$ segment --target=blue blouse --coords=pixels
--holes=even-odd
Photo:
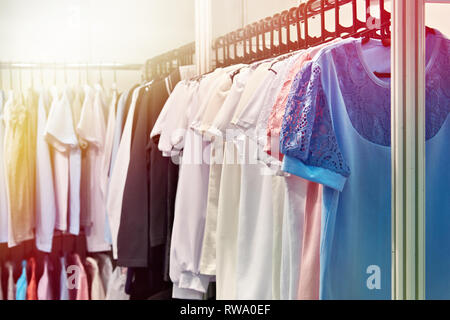
[[[280,149],[284,155],[283,170],[287,172],[324,185],[322,216],[320,258],[320,299],[391,299],[391,210],[390,83],[377,78],[372,72],[364,58],[360,40],[351,39],[322,50],[314,60],[306,65],[296,77],[292,86],[285,113],[280,139]],[[450,109],[450,41],[439,33],[427,37],[426,97],[426,290],[426,299],[450,299],[450,222],[450,122],[448,116]]]

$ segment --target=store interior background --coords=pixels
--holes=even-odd
[[[194,41],[195,35],[195,0],[0,0],[0,61],[4,62],[89,63],[109,63],[142,64],[149,58]],[[212,8],[212,30],[214,38],[239,28],[244,25],[293,7],[299,5],[300,0],[211,0]],[[438,29],[450,38],[450,5],[440,4],[427,4],[426,13],[426,21],[427,25]],[[30,85],[33,76],[35,85],[41,85],[41,75],[37,72],[13,70],[13,87],[18,88],[20,77],[24,88]],[[119,89],[124,89],[141,80],[139,71],[118,71],[117,76]],[[77,84],[79,75],[82,81],[86,82],[86,72],[75,71],[67,71],[67,78],[69,83]],[[53,84],[55,71],[51,70],[43,70],[44,86]],[[113,81],[112,71],[103,70],[101,76],[106,87]],[[1,71],[3,87],[10,86],[8,70]],[[94,82],[98,80],[100,73],[97,69],[88,73],[89,81]],[[64,84],[64,75],[62,70],[56,72],[57,84]],[[312,21],[311,30],[319,30],[319,21]],[[341,14],[341,20],[345,24],[347,14],[351,12],[343,10]],[[333,21],[328,19],[329,29],[333,30]]]

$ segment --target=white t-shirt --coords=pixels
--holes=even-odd
[[[52,243],[55,225],[55,221],[57,213],[53,174],[51,158],[49,145],[45,139],[45,129],[47,121],[47,112],[48,98],[46,92],[41,91],[38,104],[37,121],[36,163],[36,248],[45,252],[51,252],[52,248]]]
[[[87,92],[83,106],[79,124],[77,128],[78,135],[89,144],[86,150],[88,163],[87,170],[83,174],[88,176],[88,184],[90,192],[86,194],[88,198],[86,198],[88,214],[91,218],[92,224],[86,228],[87,251],[94,252],[108,251],[111,247],[106,241],[105,236],[106,210],[104,197],[102,191],[102,181],[101,177],[102,169],[102,164],[105,148],[105,140],[106,128],[104,112],[104,101],[103,92],[100,86],[96,86],[93,100],[91,97],[92,92]]]
[[[122,208],[123,195],[125,187],[130,157],[131,141],[133,121],[137,101],[141,87],[137,87],[132,94],[132,99],[126,120],[121,139],[114,163],[111,176],[106,204],[106,207],[109,220],[112,239],[113,255],[114,259],[117,259],[117,244]]]

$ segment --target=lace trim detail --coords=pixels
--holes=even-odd
[[[319,66],[308,63],[302,71],[295,78],[288,100],[280,138],[281,149],[284,154],[298,158],[308,165],[327,169],[347,177],[350,175],[350,170],[340,150],[335,136],[330,113],[323,90],[321,86],[321,71]]]

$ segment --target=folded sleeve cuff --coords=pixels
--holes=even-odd
[[[180,276],[179,282],[178,284],[179,288],[189,289],[204,293],[207,291],[209,285],[210,277],[210,276],[199,274],[194,274],[190,272],[182,272]]]
[[[339,174],[327,169],[318,167],[309,166],[305,164],[300,160],[291,156],[285,155],[283,159],[282,167],[283,171],[298,176],[307,180],[319,183],[339,191],[341,192],[344,188],[347,178]]]
[[[173,287],[172,296],[174,299],[193,300],[202,300],[203,298],[203,294],[204,293],[189,289],[179,288],[177,284],[174,284]]]

